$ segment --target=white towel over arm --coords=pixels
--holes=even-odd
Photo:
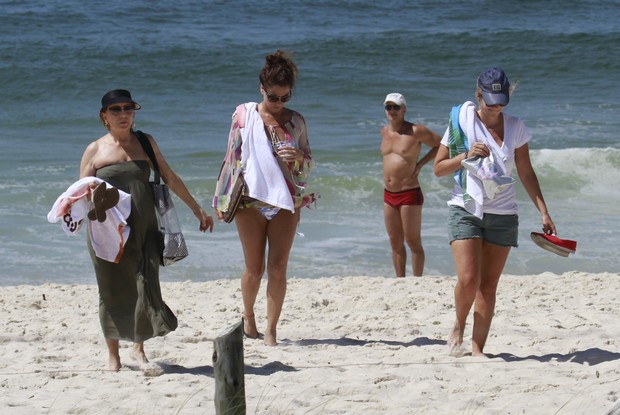
[[[246,120],[245,127],[241,129],[242,139],[242,164],[244,168],[244,177],[249,190],[249,196],[273,206],[295,212],[294,203],[280,167],[274,157],[271,142],[267,136],[264,123],[256,109],[257,103],[247,103],[246,108]]]
[[[102,222],[88,220],[87,214],[91,207],[89,186],[92,182],[99,184],[104,181],[96,176],[85,177],[74,183],[58,197],[47,216],[49,223],[55,223],[61,220],[61,228],[69,235],[76,235],[84,220],[88,221],[88,230],[92,245],[96,256],[110,262],[118,263],[122,256],[124,246],[130,234],[130,229],[126,221],[131,212],[131,195],[119,189],[119,201],[116,206],[108,210],[106,220]],[[108,187],[112,186],[106,183]]]
[[[491,159],[495,165],[494,167],[501,177],[505,177],[506,168],[504,162],[506,158],[495,140],[477,115],[475,106],[473,102],[467,101],[462,106],[459,115],[459,123],[468,140],[468,148],[471,149],[476,142],[483,142],[488,148],[492,155]],[[471,197],[475,203],[475,207],[470,207],[466,206],[466,209],[478,217],[482,217],[485,193],[494,192],[488,186],[485,190],[485,185],[481,179],[475,175],[468,168],[467,173],[467,187],[466,191]],[[511,184],[515,180],[506,176],[507,181],[501,185]]]

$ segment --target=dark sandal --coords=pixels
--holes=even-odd
[[[245,329],[243,329],[243,333],[246,338],[251,339],[262,339],[263,337],[263,335],[261,333],[257,331],[257,333],[255,336],[249,335],[251,334],[246,333]],[[243,322],[247,321],[245,313],[242,318]],[[254,314],[253,314],[248,317],[254,317]]]
[[[96,220],[99,222],[103,222],[107,219],[106,211],[116,206],[119,201],[119,194],[118,189],[112,187],[108,189],[106,187],[106,183],[102,181],[95,189],[92,194],[92,200],[94,207],[88,214],[88,218],[92,221]]]

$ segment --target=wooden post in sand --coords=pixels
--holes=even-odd
[[[227,329],[214,340],[213,362],[215,381],[215,395],[214,399],[216,414],[221,415],[234,415],[246,413],[246,408],[244,382],[244,362],[243,339],[243,320]]]

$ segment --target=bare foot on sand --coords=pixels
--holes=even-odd
[[[483,352],[482,350],[476,342],[472,341],[472,356],[483,358],[488,358]]]
[[[112,371],[118,372],[122,366],[120,360],[120,356],[116,355],[117,356],[110,355],[109,357],[108,368],[111,372]]]
[[[449,356],[460,357],[466,353],[463,347],[463,334],[464,330],[460,328],[459,324],[455,322],[455,324],[447,342],[449,350]]]
[[[119,341],[115,339],[106,339],[106,343],[108,350],[108,370],[118,372],[121,368],[121,364],[119,352]]]
[[[274,329],[273,332],[269,331],[266,331],[264,335],[264,344],[268,346],[275,346],[278,344],[276,338],[276,332]]]
[[[149,362],[140,364],[140,369],[145,377],[155,377],[163,375],[165,373],[163,369],[158,365],[156,363]]]
[[[149,362],[144,352],[143,343],[136,343],[133,347],[131,353],[132,358],[139,364],[139,369],[143,372],[144,376],[150,377],[159,376],[164,373],[163,369],[158,365],[154,363]]]
[[[144,351],[143,346],[143,344],[139,343],[137,343],[133,345],[131,353],[131,357],[140,365],[149,363]]]
[[[474,357],[478,358],[477,360],[483,361],[485,360],[489,360],[489,357],[485,354],[483,352],[477,351],[472,351],[472,352],[471,356]]]

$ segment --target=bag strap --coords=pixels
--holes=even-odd
[[[139,130],[134,131],[141,145],[147,154],[153,166],[154,172],[154,182],[160,185],[160,175],[159,168],[154,151],[150,142],[147,137],[143,132]]]

